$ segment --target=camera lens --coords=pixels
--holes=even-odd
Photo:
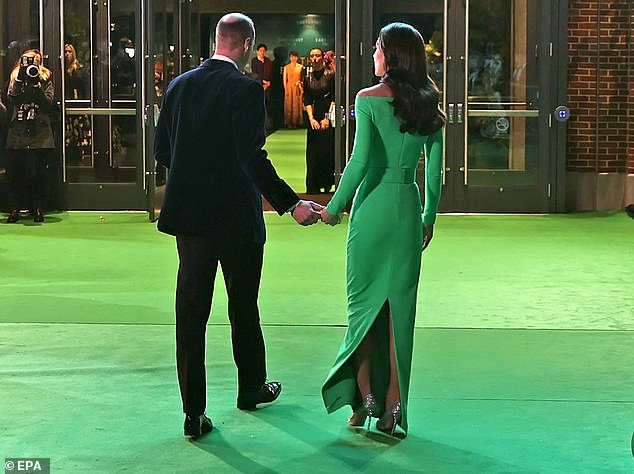
[[[27,76],[33,79],[38,77],[39,75],[39,70],[38,66],[32,65],[28,65],[30,66],[27,66],[25,71]]]

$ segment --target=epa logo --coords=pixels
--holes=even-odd
[[[5,461],[5,473],[10,473],[14,472],[19,473],[36,473],[41,474],[46,473],[50,473],[50,458],[7,458]]]

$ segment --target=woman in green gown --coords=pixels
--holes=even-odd
[[[353,426],[363,426],[367,418],[376,417],[378,430],[392,434],[398,424],[407,434],[407,409],[418,286],[422,252],[432,238],[441,187],[444,114],[439,108],[439,91],[428,75],[423,38],[417,30],[403,23],[393,23],[381,29],[374,56],[375,74],[381,78],[380,84],[360,91],[355,101],[356,134],[353,152],[336,192],[321,216],[325,223],[336,226],[343,208],[356,192],[350,216],[347,243],[347,260],[348,328],[335,362],[322,388],[323,400],[329,413],[348,404],[354,412],[347,422]],[[415,181],[417,165],[423,149],[425,154],[425,207],[423,211],[418,187]]]

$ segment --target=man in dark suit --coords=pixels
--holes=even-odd
[[[222,266],[228,297],[228,309],[231,326],[234,359],[238,370],[238,409],[253,410],[257,404],[274,401],[280,395],[281,383],[266,381],[265,347],[260,325],[257,302],[261,273],[265,235],[261,196],[262,194],[281,216],[288,211],[300,225],[311,225],[318,221],[321,205],[301,200],[277,174],[263,149],[265,142],[265,116],[264,89],[260,83],[241,74],[253,48],[255,30],[251,19],[241,14],[227,14],[219,22],[216,29],[216,50],[214,56],[199,67],[176,78],[167,89],[157,127],[154,152],[156,161],[169,169],[165,198],[158,224],[160,231],[176,236],[179,260],[176,300],[176,335],[178,376],[185,416],[184,435],[194,438],[212,430],[212,422],[206,417],[205,332],[212,302],[213,289],[218,263]]]

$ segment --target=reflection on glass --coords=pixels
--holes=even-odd
[[[13,2],[1,2],[0,7],[0,19],[2,23],[0,30],[0,42],[2,50],[0,52],[0,84],[4,89],[2,95],[6,94],[11,72],[19,60],[23,52],[32,49],[39,49],[40,45],[39,2],[35,0],[30,0],[30,2],[24,1],[22,7],[22,16],[16,17]],[[0,140],[0,180],[4,178],[6,165],[6,153],[3,140]],[[13,33],[4,26],[7,18],[14,24],[19,23],[19,28],[13,28],[13,32],[18,31],[21,36],[8,36]],[[8,104],[3,102],[5,106]]]
[[[133,168],[136,166],[137,154],[137,141],[136,118],[134,115],[126,115],[122,116],[111,116],[111,147],[112,155],[111,166],[116,169],[119,168]],[[134,174],[132,174],[131,181],[134,181]]]
[[[428,64],[428,73],[442,92],[444,84],[444,0],[432,0],[425,2],[421,2],[416,5],[402,1],[380,2],[380,13],[378,17],[380,21],[376,29],[376,37],[381,27],[392,22],[402,22],[410,24],[421,33],[425,41]]]
[[[468,60],[467,86],[468,98],[467,145],[467,158],[469,173],[469,184],[493,185],[510,184],[530,184],[536,182],[537,174],[538,113],[536,109],[537,89],[534,85],[536,64],[528,60],[528,22],[535,16],[529,9],[529,0],[474,0],[469,3]]]
[[[155,2],[154,11],[154,32],[153,43],[150,45],[154,61],[154,95],[155,113],[160,108],[165,91],[170,82],[176,77],[177,66],[176,61],[177,56],[176,51],[176,40],[174,32],[174,13],[170,10],[173,6],[173,2],[163,0],[159,0]],[[155,164],[155,188],[165,185],[168,170],[159,164]]]
[[[137,47],[134,43],[136,35],[134,4],[126,0],[112,0],[110,3],[111,7],[110,16],[110,61],[112,88],[112,99],[135,99],[137,90],[136,77],[136,63]]]
[[[64,5],[64,43],[63,48],[64,80],[64,97],[66,112],[65,121],[65,153],[67,170],[74,167],[92,167],[92,133],[92,116],[74,113],[72,109],[80,107],[90,107],[91,99],[90,75],[91,67],[91,51],[90,30],[85,27],[90,21],[90,7],[88,3],[80,0],[65,0]],[[77,176],[72,171],[70,175]]]
[[[87,2],[83,0],[64,0],[64,42],[62,51],[64,62],[65,146],[66,180],[71,183],[127,183],[136,181],[138,156],[136,117],[136,101],[139,90],[136,83],[137,64],[140,60],[134,44],[135,32],[135,4],[122,0],[115,0],[103,5],[99,2]],[[123,115],[109,115],[108,108],[127,109]]]

